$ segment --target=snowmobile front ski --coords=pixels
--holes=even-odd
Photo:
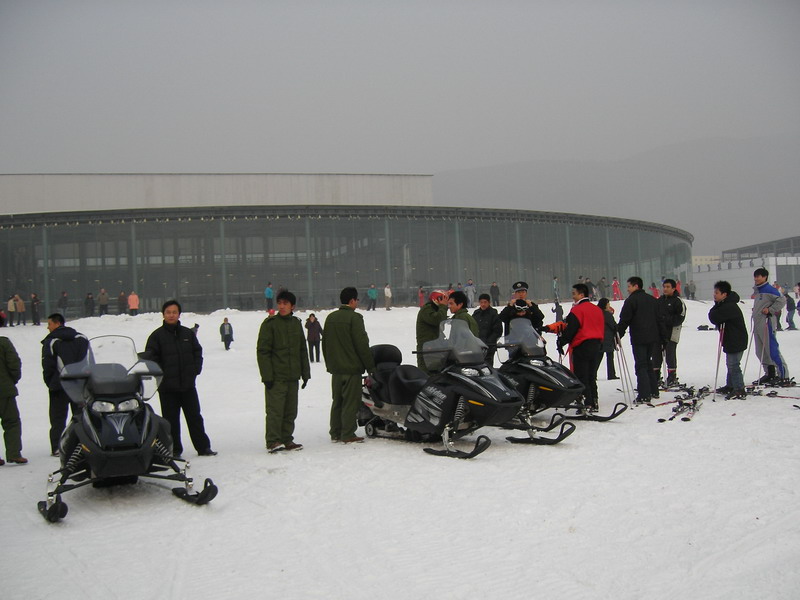
[[[188,488],[192,485],[190,481],[186,487],[178,487],[171,489],[174,495],[192,504],[198,505],[203,505],[212,501],[216,496],[218,492],[218,488],[209,477],[204,481],[204,488],[199,492],[191,493]]]
[[[67,504],[62,501],[60,494],[53,498],[49,497],[47,501],[42,501],[38,502],[37,506],[40,513],[48,522],[55,523],[66,517],[68,510]]]
[[[615,405],[615,406],[612,412],[607,415],[600,415],[595,413],[587,412],[583,406],[569,406],[564,408],[569,409],[575,409],[579,410],[579,415],[570,415],[565,418],[572,420],[581,420],[601,422],[611,421],[626,411],[628,407],[626,403],[620,402]]]
[[[470,459],[476,457],[487,449],[491,445],[491,441],[486,435],[479,435],[472,450],[468,452],[455,449],[452,445],[445,442],[443,449],[439,450],[432,448],[424,448],[424,452],[437,456],[443,456],[462,459]]]
[[[543,431],[536,428],[531,428],[527,430],[529,437],[525,438],[510,437],[506,437],[506,440],[512,443],[524,444],[547,445],[553,445],[559,443],[571,435],[576,428],[575,424],[561,419],[558,423],[561,423],[561,427],[557,436],[552,438],[550,437],[542,437],[539,435]],[[545,431],[551,431],[552,427]]]

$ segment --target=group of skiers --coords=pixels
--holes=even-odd
[[[585,387],[584,406],[590,412],[598,409],[597,370],[605,354],[608,379],[617,379],[613,357],[624,335],[629,332],[634,360],[638,403],[658,398],[660,387],[677,386],[677,347],[687,310],[674,279],[665,278],[659,298],[645,292],[640,277],[630,277],[617,324],[609,299],[604,297],[594,304],[586,281],[571,286],[572,306],[566,317],[546,326],[543,312],[528,296],[528,283],[519,280],[511,286],[512,297],[499,313],[490,294],[479,294],[476,310],[469,312],[470,297],[463,291],[434,290],[419,309],[416,320],[416,347],[419,352],[425,342],[438,338],[442,321],[449,317],[465,321],[472,333],[488,345],[487,363],[493,365],[497,340],[509,331],[513,319],[527,319],[536,331],[555,333],[557,352],[569,354],[570,368]],[[268,452],[302,449],[293,436],[298,404],[298,390],[305,388],[311,376],[309,355],[318,362],[320,343],[331,380],[330,438],[335,442],[351,443],[364,441],[356,432],[363,373],[375,371],[363,317],[357,310],[360,300],[357,288],[347,287],[340,292],[341,307],[329,314],[323,326],[312,313],[304,324],[293,314],[297,298],[285,288],[275,296],[277,309],[261,323],[256,349],[259,370],[265,390],[265,442]],[[205,429],[195,382],[202,369],[203,357],[195,330],[180,325],[181,305],[172,299],[162,305],[163,324],[148,337],[143,356],[161,365],[164,375],[159,391],[162,415],[170,422],[174,455],[182,455],[180,416],[182,411],[194,446],[199,455],[215,456]],[[64,316],[59,311],[47,317],[48,334],[42,342],[43,377],[50,395],[51,451],[57,456],[59,440],[66,425],[70,402],[60,383],[59,372],[64,365],[82,360],[88,349],[88,339],[65,324]],[[763,268],[755,270],[752,317],[755,352],[765,373],[756,383],[778,385],[788,380],[788,372],[775,336],[777,317],[786,306],[788,297],[768,282],[769,273]],[[720,350],[726,354],[726,384],[717,390],[738,398],[746,394],[740,362],[748,346],[749,336],[739,304],[740,297],[725,280],[714,284],[714,304],[707,316],[720,332]],[[5,434],[7,459],[13,462],[27,462],[21,454],[21,424],[14,400],[19,376],[19,358],[10,341],[0,337],[0,417]],[[228,350],[234,332],[226,317],[219,332]],[[660,378],[662,362],[666,362],[666,377]],[[429,372],[418,354],[419,369]]]

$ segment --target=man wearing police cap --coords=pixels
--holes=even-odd
[[[500,312],[500,318],[504,324],[505,334],[508,335],[510,330],[509,324],[511,320],[518,318],[527,318],[531,322],[534,329],[538,332],[542,331],[544,316],[536,304],[527,298],[528,290],[528,284],[523,281],[517,281],[512,286],[513,295],[507,306]]]

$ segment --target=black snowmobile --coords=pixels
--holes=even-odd
[[[598,415],[587,410],[583,403],[584,386],[569,369],[547,356],[544,339],[537,333],[527,319],[512,319],[509,334],[498,341],[498,348],[508,350],[508,356],[499,369],[500,376],[523,396],[525,402],[518,414],[502,427],[527,430],[530,438],[508,438],[508,441],[541,444],[554,444],[564,439],[574,431],[574,425],[565,420],[580,420],[608,421],[615,418],[627,409],[626,403],[618,403],[610,415]],[[549,409],[556,411],[547,425],[540,427],[533,426],[533,416]],[[543,438],[538,434],[556,429],[560,424],[561,428],[556,438]],[[566,416],[560,411],[575,410],[577,414]]]
[[[383,436],[404,438],[410,441],[432,442],[441,441],[444,449],[424,448],[425,452],[436,455],[468,459],[478,455],[489,447],[491,440],[483,435],[478,436],[473,449],[465,452],[455,448],[453,442],[485,426],[502,424],[512,418],[520,409],[522,398],[500,380],[495,371],[484,363],[487,346],[471,333],[465,321],[449,319],[441,323],[439,339],[424,343],[422,353],[426,367],[435,374],[430,376],[415,366],[402,364],[402,352],[394,345],[378,345],[370,348],[377,368],[373,377],[365,377],[362,397],[363,403],[359,412],[359,423],[370,437]]]
[[[82,408],[71,421],[61,437],[59,451],[62,468],[49,475],[47,500],[38,503],[38,509],[47,521],[56,522],[66,516],[68,508],[61,498],[62,493],[91,484],[95,487],[134,483],[141,477],[169,480],[185,484],[172,490],[175,495],[193,504],[201,505],[209,502],[217,495],[217,488],[209,478],[205,480],[204,488],[198,492],[193,491],[194,482],[189,473],[189,462],[173,456],[169,422],[156,414],[146,401],[155,395],[163,373],[156,363],[138,358],[133,340],[122,336],[102,336],[91,339],[89,351],[84,361],[66,365],[60,373],[62,386],[74,405]]]

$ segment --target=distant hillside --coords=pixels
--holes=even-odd
[[[694,254],[716,254],[725,249],[800,234],[800,136],[751,139],[708,139],[662,147],[624,160],[611,162],[545,161],[508,164],[473,169],[436,173],[433,179],[434,199],[438,204],[562,211],[648,220],[685,229],[695,236]]]

